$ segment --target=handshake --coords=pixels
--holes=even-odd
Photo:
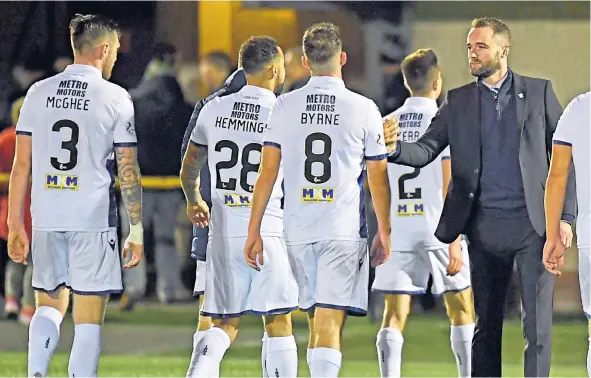
[[[392,154],[395,150],[396,144],[399,140],[400,135],[399,120],[393,114],[390,118],[384,116],[383,121],[384,139],[386,144],[388,155]]]

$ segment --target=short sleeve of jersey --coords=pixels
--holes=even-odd
[[[210,102],[204,106],[198,116],[190,138],[191,143],[202,146],[207,146],[207,137],[205,128],[208,110],[210,107],[211,102]]]
[[[553,136],[553,144],[572,146],[574,137],[575,138],[577,124],[587,120],[581,119],[584,115],[578,109],[581,102],[579,98],[577,98],[569,103],[563,113],[558,122],[557,127]]]
[[[130,95],[125,90],[121,95],[120,101],[118,105],[118,114],[114,129],[114,145],[118,147],[132,147],[137,145],[137,140],[135,128],[135,118],[133,102]]]
[[[372,102],[370,103],[368,112],[366,130],[367,128],[366,138],[364,142],[365,152],[365,160],[381,160],[387,158],[387,149],[385,143],[383,132],[383,126],[382,117],[376,104]]]
[[[274,107],[272,109],[268,120],[267,127],[264,138],[264,146],[274,146],[280,149],[283,142],[282,128],[281,126],[283,122],[284,108],[281,96],[275,103]]]
[[[21,108],[18,120],[16,127],[16,135],[32,135],[35,124],[35,116],[36,110],[33,103],[32,97],[34,96],[34,92],[37,87],[35,83],[28,91]]]
[[[445,148],[441,155],[441,159],[443,160],[447,160],[451,159],[450,153],[450,149],[449,146]]]

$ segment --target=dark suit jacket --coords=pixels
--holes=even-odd
[[[450,90],[425,134],[415,143],[398,142],[394,153],[388,158],[389,162],[420,168],[430,163],[449,145],[452,159],[452,179],[435,236],[444,243],[450,243],[461,234],[466,233],[478,191],[481,166],[480,93],[476,81],[455,89]],[[529,217],[537,233],[541,236],[545,236],[544,192],[552,148],[552,138],[562,111],[550,81],[541,79],[526,77],[513,73],[515,95],[517,110],[517,126],[520,131],[519,159]],[[576,213],[576,198],[574,182],[574,171],[571,170],[567,190],[563,218],[571,223]]]

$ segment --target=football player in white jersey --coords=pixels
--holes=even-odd
[[[591,92],[587,92],[578,96],[568,104],[559,120],[553,139],[553,146],[549,174],[546,184],[545,197],[546,232],[547,238],[544,250],[544,264],[549,272],[560,275],[568,242],[567,238],[561,239],[559,230],[571,160],[576,173],[576,184],[578,211],[576,222],[577,230],[577,244],[579,251],[579,279],[583,310],[589,322],[589,341],[591,342],[591,195],[590,165],[591,161]],[[591,347],[587,356],[587,367],[589,376],[591,376]]]
[[[376,344],[382,377],[400,377],[404,327],[411,307],[411,295],[425,294],[430,274],[433,279],[433,293],[443,295],[451,325],[451,346],[455,356],[460,378],[471,375],[471,342],[474,329],[474,316],[468,259],[467,245],[459,238],[450,245],[442,244],[434,235],[443,207],[444,200],[451,178],[451,162],[448,148],[435,161],[421,169],[392,164],[388,167],[392,197],[392,253],[390,259],[383,265],[376,268],[372,291],[385,294],[385,306],[382,327],[378,334]],[[438,109],[436,102],[442,91],[442,78],[435,53],[429,49],[421,49],[406,57],[401,65],[405,85],[411,94],[402,107],[384,118],[396,117],[399,122],[401,140],[411,142],[419,139],[425,132]]]
[[[283,53],[274,39],[267,37],[252,37],[240,47],[239,64],[246,74],[248,84],[237,93],[213,99],[203,107],[191,136],[191,141],[184,158],[181,173],[181,181],[187,201],[187,214],[194,224],[200,227],[210,226],[205,295],[201,315],[213,317],[214,326],[208,330],[193,351],[193,365],[188,371],[189,376],[211,376],[217,374],[222,357],[236,337],[241,315],[248,314],[262,315],[269,339],[267,352],[266,369],[269,376],[297,376],[297,348],[292,332],[290,312],[297,308],[297,285],[290,267],[283,235],[283,211],[281,207],[282,189],[281,180],[274,186],[270,205],[265,212],[262,229],[265,245],[265,263],[258,272],[250,269],[243,258],[243,248],[246,241],[254,185],[259,168],[264,134],[270,112],[276,100],[276,93],[280,93],[285,77]],[[211,193],[212,213],[209,221],[209,210],[199,191],[199,173],[206,159],[211,173]]]
[[[342,79],[341,69],[346,59],[338,29],[334,24],[321,23],[310,27],[303,36],[304,66],[311,71],[311,78],[304,87],[279,97],[269,120],[260,171],[255,188],[245,256],[250,266],[256,269],[267,260],[262,251],[268,246],[264,238],[264,213],[273,207],[273,193],[281,177],[280,163],[284,168],[285,203],[285,232],[291,264],[298,282],[300,309],[309,312],[310,328],[310,339],[307,359],[312,377],[338,377],[342,359],[340,337],[346,314],[365,315],[367,310],[368,262],[363,194],[364,166],[366,167],[379,227],[373,264],[383,263],[390,251],[390,197],[387,172],[386,152],[381,116],[374,102],[347,89]]]
[[[17,126],[16,155],[10,182],[9,207],[9,253],[14,262],[25,262],[30,247],[23,225],[23,200],[32,174],[32,199],[31,208],[33,231],[31,247],[33,266],[32,284],[36,292],[37,309],[29,328],[28,376],[46,376],[51,356],[58,342],[61,322],[67,309],[70,290],[73,294],[73,316],[75,332],[69,363],[69,375],[83,377],[96,376],[100,351],[100,337],[105,308],[110,294],[122,291],[121,269],[116,229],[117,217],[114,188],[115,180],[113,170],[116,158],[119,173],[121,193],[130,221],[130,233],[125,244],[124,257],[131,251],[132,259],[124,267],[137,266],[142,256],[143,240],[140,172],[137,163],[133,104],[129,95],[124,89],[107,81],[111,74],[119,46],[119,29],[113,21],[94,15],[77,15],[70,23],[71,42],[74,52],[74,62],[61,73],[33,85],[27,93]]]

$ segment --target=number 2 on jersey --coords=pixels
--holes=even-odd
[[[229,140],[222,140],[215,144],[215,151],[219,152],[225,149],[229,149],[231,152],[230,159],[225,161],[221,161],[216,164],[216,188],[219,189],[232,191],[236,189],[237,183],[237,178],[230,178],[227,182],[222,181],[220,173],[221,169],[230,169],[237,165],[240,152],[239,147],[233,142]],[[250,193],[253,192],[254,183],[249,185],[248,180],[248,173],[253,172],[258,172],[260,164],[260,157],[258,163],[254,164],[249,162],[249,158],[252,151],[257,151],[261,154],[262,146],[257,143],[251,143],[246,145],[242,151],[241,161],[242,167],[240,174],[240,185],[242,189]]]
[[[52,166],[59,171],[68,171],[73,169],[77,164],[78,151],[77,146],[79,139],[79,126],[74,122],[70,120],[60,120],[55,123],[52,128],[52,132],[60,132],[64,128],[70,129],[71,133],[70,140],[62,141],[61,145],[61,149],[68,151],[70,156],[68,161],[64,163],[60,163],[57,157],[51,157],[50,161]]]
[[[421,199],[422,193],[421,188],[416,188],[411,192],[405,192],[405,181],[414,179],[418,177],[420,173],[420,168],[415,168],[412,172],[401,175],[398,181],[398,185],[399,199],[402,200],[417,199]]]
[[[309,135],[305,141],[305,154],[306,158],[304,168],[304,175],[307,181],[316,184],[321,184],[327,182],[331,177],[332,170],[330,158],[332,151],[332,139],[326,134],[317,132]],[[322,164],[322,173],[319,177],[312,173],[312,163],[318,163]],[[318,153],[313,152],[313,144],[315,141],[319,141],[323,142],[323,152],[318,154]]]

